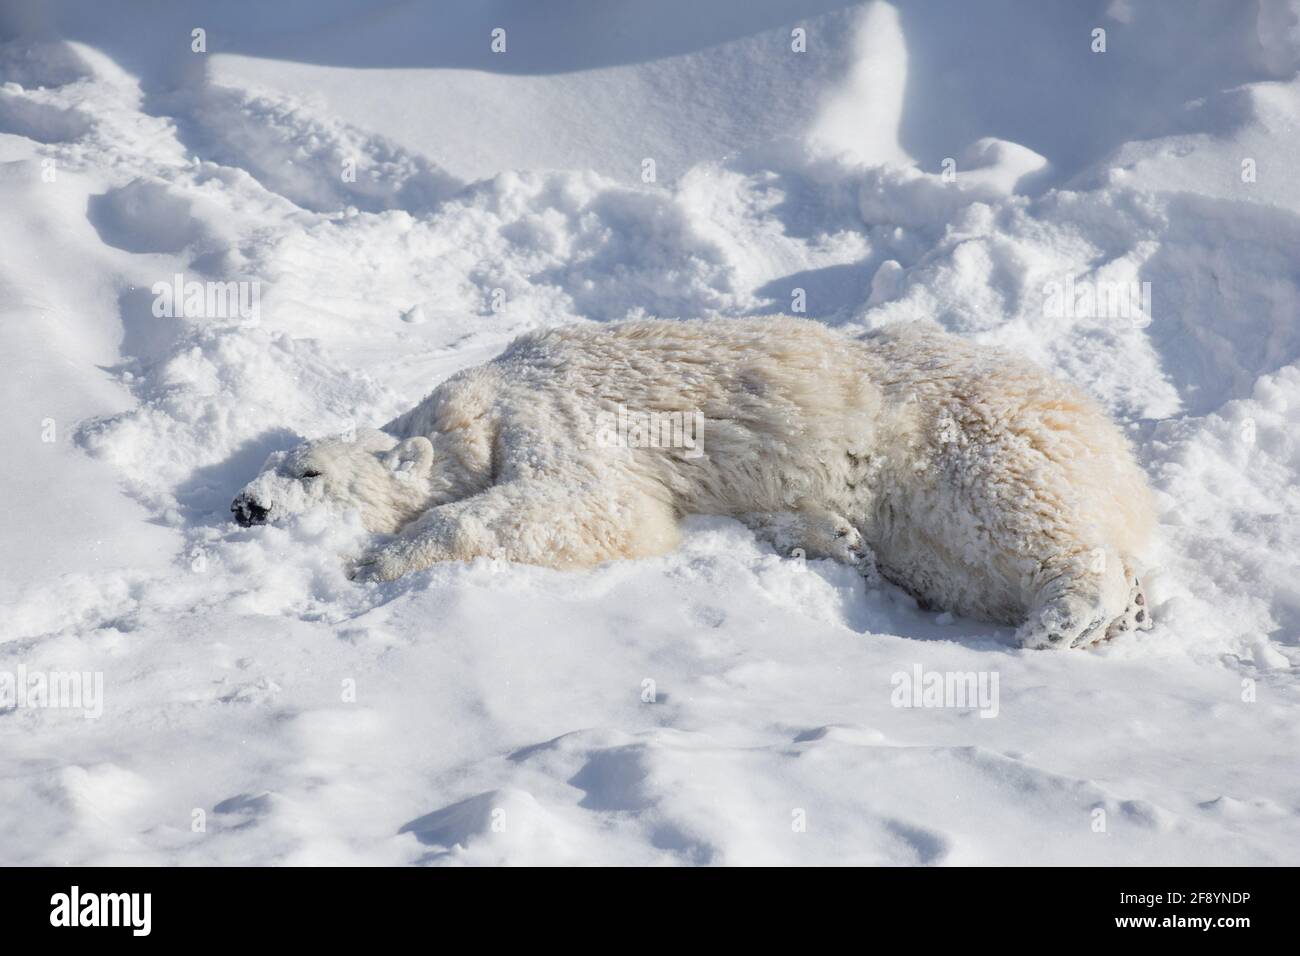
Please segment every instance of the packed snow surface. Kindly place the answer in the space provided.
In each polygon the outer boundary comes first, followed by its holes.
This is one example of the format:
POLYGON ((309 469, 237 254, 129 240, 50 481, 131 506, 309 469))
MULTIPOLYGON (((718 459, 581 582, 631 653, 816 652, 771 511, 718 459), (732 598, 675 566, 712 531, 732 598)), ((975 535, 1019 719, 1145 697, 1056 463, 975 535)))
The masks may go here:
POLYGON ((1293 0, 881 2, 749 0, 231 3, 16 0, 0 8, 0 436, 5 452, 0 477, 0 862, 12 864, 789 863, 1300 863, 1300 154, 1300 5, 1293 0), (350 583, 342 561, 366 541, 359 524, 316 512, 288 525, 238 529, 227 506, 269 453, 299 440, 390 420, 455 370, 488 359, 522 331, 568 322, 798 311, 849 332, 927 317, 964 336, 1014 349, 1092 391, 1128 431, 1158 495, 1161 537, 1145 576, 1157 627, 1087 652, 1022 652, 1005 629, 920 609, 893 588, 870 590, 850 568, 776 554, 734 521, 694 518, 677 553, 573 574, 491 562, 443 566, 379 586, 350 583), (970 673, 985 695, 962 706, 928 706, 919 683, 970 673), (232 310, 186 303, 185 283, 243 283, 232 310), (80 706, 35 686, 74 672, 87 678, 80 706), (1142 291, 1116 312, 1074 298, 1116 289, 1142 291))

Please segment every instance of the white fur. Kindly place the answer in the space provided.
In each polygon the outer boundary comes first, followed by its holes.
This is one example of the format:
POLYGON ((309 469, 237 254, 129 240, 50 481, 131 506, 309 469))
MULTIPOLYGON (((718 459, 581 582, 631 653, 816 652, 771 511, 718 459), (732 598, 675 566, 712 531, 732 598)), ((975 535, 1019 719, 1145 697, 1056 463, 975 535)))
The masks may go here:
POLYGON ((1028 646, 1078 646, 1151 621, 1132 567, 1152 526, 1149 491, 1123 437, 1085 394, 1006 354, 975 346, 935 328, 908 328, 852 339, 811 321, 778 317, 751 320, 649 321, 567 327, 525 335, 493 361, 450 378, 407 414, 349 443, 330 439, 275 456, 244 494, 278 517, 323 500, 356 506, 370 530, 396 535, 357 565, 359 577, 389 580, 440 561, 492 557, 564 568, 659 554, 675 547, 679 517, 689 513, 735 516, 778 545, 873 568, 932 607, 1020 626, 1019 637, 1028 646), (626 447, 611 440, 609 425, 621 406, 631 412, 703 414, 699 448, 626 447))

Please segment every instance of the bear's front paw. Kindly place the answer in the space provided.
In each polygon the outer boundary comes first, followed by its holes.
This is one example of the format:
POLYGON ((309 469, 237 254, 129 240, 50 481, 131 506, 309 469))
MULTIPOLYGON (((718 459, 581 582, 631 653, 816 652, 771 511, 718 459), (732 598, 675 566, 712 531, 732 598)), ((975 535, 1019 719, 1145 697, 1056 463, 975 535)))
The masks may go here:
POLYGON ((405 564, 392 551, 378 550, 364 555, 351 562, 346 571, 347 576, 354 581, 360 583, 391 581, 401 576, 406 570, 405 564))

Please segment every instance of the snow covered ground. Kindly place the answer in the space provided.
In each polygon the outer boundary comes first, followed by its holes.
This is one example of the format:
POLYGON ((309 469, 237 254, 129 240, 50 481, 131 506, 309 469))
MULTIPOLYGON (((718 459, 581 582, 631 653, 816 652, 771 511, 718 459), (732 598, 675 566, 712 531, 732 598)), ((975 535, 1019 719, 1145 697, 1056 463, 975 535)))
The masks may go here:
POLYGON ((493 2, 13 0, 0 8, 0 501, 0 863, 903 863, 1300 863, 1300 41, 1296 0, 879 2, 499 0, 493 2), (1158 494, 1162 538, 1147 579, 1158 626, 1091 652, 1021 652, 1006 629, 922 611, 893 589, 870 592, 850 569, 777 555, 729 520, 694 519, 682 550, 665 558, 569 574, 518 566, 443 566, 387 585, 352 585, 341 564, 364 534, 317 514, 285 527, 235 528, 227 505, 269 452, 297 440, 384 421, 527 328, 637 316, 742 315, 791 310, 802 300, 808 315, 849 331, 928 316, 971 338, 1013 347, 1092 390, 1129 430, 1158 494), (974 674, 991 693, 983 707, 897 707, 917 667, 926 675, 974 674), (156 308, 177 275, 182 283, 247 283, 244 313, 156 308), (42 706, 38 683, 66 672, 88 675, 80 706, 42 706), (1076 291, 1147 290, 1117 310, 1080 304, 1076 291))

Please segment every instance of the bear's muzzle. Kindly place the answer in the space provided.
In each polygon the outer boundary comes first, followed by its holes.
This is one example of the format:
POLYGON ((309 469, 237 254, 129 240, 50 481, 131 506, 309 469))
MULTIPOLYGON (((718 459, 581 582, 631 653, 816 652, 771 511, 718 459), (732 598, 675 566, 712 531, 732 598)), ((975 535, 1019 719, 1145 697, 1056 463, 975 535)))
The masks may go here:
POLYGON ((265 524, 269 513, 269 509, 260 505, 246 494, 241 494, 232 502, 231 510, 238 524, 243 527, 249 527, 255 525, 265 524))

